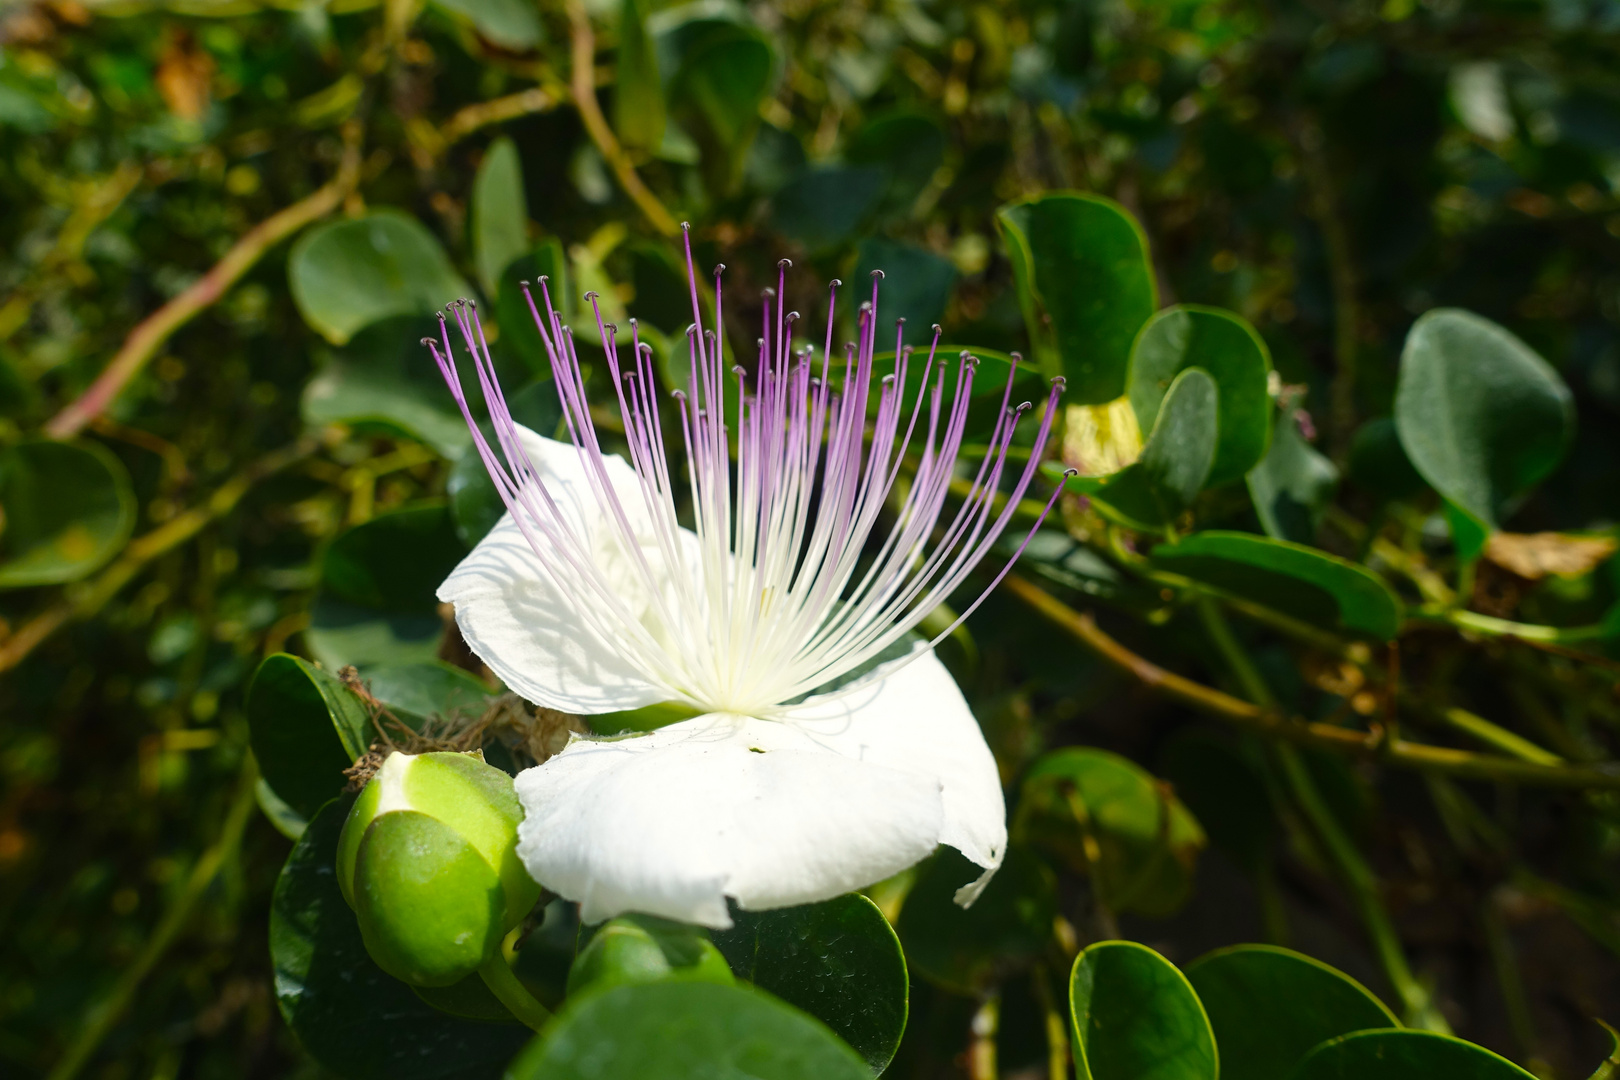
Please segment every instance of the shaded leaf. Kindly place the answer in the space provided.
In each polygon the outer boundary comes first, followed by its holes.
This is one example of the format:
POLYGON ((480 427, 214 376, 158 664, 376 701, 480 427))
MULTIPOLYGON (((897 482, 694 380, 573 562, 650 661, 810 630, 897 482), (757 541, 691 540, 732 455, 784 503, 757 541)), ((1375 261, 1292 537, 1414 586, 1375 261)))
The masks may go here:
POLYGON ((1204 485, 1214 459, 1218 435, 1217 390, 1213 379, 1200 369, 1191 368, 1177 376, 1158 411, 1154 427, 1137 461, 1118 472, 1104 477, 1077 477, 1068 482, 1072 490, 1091 496, 1104 512, 1130 527, 1151 531, 1170 524, 1189 507, 1204 485))
MULTIPOLYGON (((814 253, 835 247, 853 236, 875 208, 884 188, 885 175, 882 169, 866 166, 825 166, 805 169, 777 192, 772 201, 773 222, 777 230, 814 253)), ((853 290, 862 300, 868 286, 857 280, 853 290)))
POLYGON ((475 267, 486 295, 498 297, 505 269, 529 250, 528 239, 529 216, 520 161, 515 143, 508 137, 500 137, 491 144, 478 168, 472 190, 470 228, 475 267))
POLYGON ((1174 544, 1154 547, 1151 557, 1156 566, 1261 603, 1326 628, 1387 641, 1397 634, 1402 616, 1400 601, 1384 580, 1362 566, 1307 546, 1243 533, 1211 530, 1193 534, 1174 544))
POLYGON ((614 88, 614 131, 625 146, 645 152, 657 151, 663 140, 666 116, 656 48, 646 26, 641 5, 635 0, 624 0, 620 10, 619 37, 614 88))
POLYGON ((917 879, 902 908, 897 928, 907 958, 918 974, 953 991, 975 994, 1010 971, 1031 963, 1042 954, 1051 935, 1056 908, 1055 884, 1050 870, 1028 851, 1018 847, 1009 848, 1004 863, 972 906, 964 909, 954 902, 957 890, 978 878, 983 872, 953 848, 945 847, 919 867, 917 879))
POLYGON ((1086 948, 1076 959, 1070 978, 1070 1003, 1076 1073, 1079 1080, 1214 1080, 1218 1073, 1216 1044, 1205 1012, 1187 978, 1159 954, 1143 945, 1122 941, 1104 941, 1086 948))
POLYGON ((1306 441, 1292 409, 1284 409, 1279 413, 1271 445, 1265 457, 1247 476, 1248 488, 1262 526, 1268 535, 1275 539, 1311 544, 1338 486, 1339 474, 1334 464, 1306 441))
POLYGON ((859 1057, 819 1022, 755 989, 699 982, 664 982, 621 986, 575 1000, 507 1068, 508 1080, 714 1080, 719 1077, 747 1077, 753 1080, 868 1080, 870 1073, 859 1057))
POLYGON ((1360 1080, 1375 1076, 1380 1080, 1527 1080, 1533 1075, 1487 1049, 1451 1036, 1416 1030, 1374 1030, 1357 1032, 1319 1045, 1289 1075, 1292 1080, 1360 1080))
POLYGON ((1349 478, 1359 486, 1383 499, 1405 499, 1425 488, 1424 479, 1413 466, 1401 444, 1394 418, 1382 417, 1367 422, 1357 429, 1351 444, 1348 465, 1349 478))
POLYGON ((120 460, 100 444, 41 440, 24 442, 0 450, 0 589, 63 583, 81 579, 100 567, 123 547, 134 528, 137 507, 127 471, 120 460))
POLYGON ((1125 392, 1127 366, 1137 333, 1158 306, 1157 287, 1149 260, 1147 239, 1135 219, 1114 201, 1094 195, 1062 191, 1006 206, 997 211, 997 221, 1013 263, 1021 307, 1039 363, 1049 375, 1063 374, 1068 380, 1067 401, 1072 404, 1097 404, 1118 398, 1125 392))
POLYGON ((305 820, 342 792, 347 780, 342 774, 366 749, 374 738, 369 715, 360 701, 333 675, 289 654, 274 654, 262 662, 247 689, 246 708, 252 748, 265 781, 280 800, 305 820))
POLYGON ((899 940, 876 905, 863 895, 851 894, 828 901, 764 912, 733 911, 734 928, 710 934, 736 974, 822 1021, 860 1054, 875 1075, 882 1073, 895 1054, 906 1025, 910 984, 899 940))
POLYGON ((1319 1043, 1357 1030, 1400 1027, 1398 1020, 1372 993, 1342 972, 1300 953, 1269 945, 1239 945, 1211 952, 1193 962, 1185 972, 1205 1008, 1220 1051, 1223 1080, 1284 1080, 1299 1061, 1319 1043))
POLYGON ((906 342, 924 349, 932 339, 932 325, 942 322, 956 277, 955 266, 947 259, 924 248, 897 243, 880 238, 870 238, 860 241, 852 281, 863 289, 874 269, 884 271, 880 292, 877 341, 880 347, 892 340, 896 319, 906 319, 906 342))

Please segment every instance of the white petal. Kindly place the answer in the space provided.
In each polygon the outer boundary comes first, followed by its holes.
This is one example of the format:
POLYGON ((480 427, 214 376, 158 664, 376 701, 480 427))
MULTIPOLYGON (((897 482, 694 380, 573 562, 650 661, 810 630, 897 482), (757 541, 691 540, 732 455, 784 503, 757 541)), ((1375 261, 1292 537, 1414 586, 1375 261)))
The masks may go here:
MULTIPOLYGON (((454 604, 458 625, 470 648, 514 691, 533 703, 567 712, 589 714, 636 708, 670 699, 671 692, 629 661, 623 646, 604 639, 579 615, 567 593, 557 587, 509 513, 456 568, 437 591, 440 600, 454 604)), ((646 591, 613 540, 605 514, 587 480, 581 457, 571 444, 546 439, 520 428, 523 445, 548 492, 576 534, 591 539, 589 554, 600 572, 614 584, 616 594, 645 610, 646 591)), ((639 532, 647 517, 639 482, 630 466, 617 456, 606 457, 606 470, 628 517, 639 532)))
POLYGON ((634 910, 724 929, 730 924, 725 897, 734 897, 744 909, 766 909, 829 899, 897 873, 932 853, 942 833, 943 815, 939 782, 928 774, 852 759, 787 723, 715 714, 675 724, 644 736, 613 741, 576 740, 558 756, 519 775, 515 787, 526 811, 517 849, 529 871, 545 886, 580 904, 587 923, 634 910))
POLYGON ((871 764, 931 777, 941 784, 944 816, 939 842, 954 847, 987 872, 957 892, 957 903, 970 905, 1002 863, 1007 843, 1005 802, 997 766, 978 725, 953 678, 931 650, 845 695, 813 698, 793 710, 789 718, 828 747, 871 764))

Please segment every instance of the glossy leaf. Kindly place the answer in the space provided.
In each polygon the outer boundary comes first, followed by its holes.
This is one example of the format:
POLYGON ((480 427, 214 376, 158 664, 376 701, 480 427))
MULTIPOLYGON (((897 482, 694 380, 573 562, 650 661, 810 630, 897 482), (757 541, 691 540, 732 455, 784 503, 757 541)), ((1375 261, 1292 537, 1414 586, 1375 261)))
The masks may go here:
POLYGON ((505 1075, 510 1080, 715 1080, 722 1077, 747 1077, 751 1080, 869 1080, 870 1074, 862 1060, 819 1022, 755 989, 698 982, 662 982, 620 986, 576 1000, 510 1064, 505 1075))
POLYGON ((924 248, 897 243, 880 238, 867 238, 859 246, 852 280, 859 291, 864 292, 873 270, 883 270, 878 309, 878 342, 880 346, 892 342, 896 319, 904 318, 907 343, 924 350, 932 340, 932 325, 943 321, 956 276, 955 267, 949 260, 924 248))
MULTIPOLYGON (((469 285, 453 270, 440 242, 415 218, 394 210, 376 210, 363 217, 333 222, 310 230, 294 246, 287 265, 292 296, 306 322, 334 344, 344 344, 363 328, 392 316, 426 315, 454 300, 471 295, 469 285)), ((429 331, 431 321, 422 319, 423 334, 429 331)))
POLYGON ((1217 390, 1213 379, 1200 369, 1191 368, 1176 376, 1158 411, 1156 421, 1138 460, 1120 471, 1103 477, 1077 477, 1070 481, 1071 489, 1094 498, 1106 512, 1130 527, 1153 531, 1170 524, 1189 507, 1206 482, 1215 455, 1219 428, 1217 390))
POLYGON ((1306 546, 1244 533, 1210 530, 1192 535, 1174 544, 1154 547, 1151 558, 1157 567, 1208 584, 1332 630, 1388 641, 1397 634, 1402 616, 1400 600, 1381 578, 1360 565, 1306 546))
POLYGON ((531 48, 542 40, 542 28, 535 8, 521 0, 431 0, 434 5, 444 11, 464 17, 472 22, 481 36, 504 49, 521 52, 531 48))
POLYGON ((1076 959, 1070 978, 1070 1005, 1077 1079, 1085 1080, 1214 1080, 1219 1074, 1215 1039, 1200 1000, 1185 976, 1154 950, 1133 942, 1107 940, 1088 947, 1076 959))
POLYGON ((379 428, 425 442, 453 461, 466 453, 471 441, 464 418, 422 342, 423 321, 413 317, 393 317, 360 330, 344 347, 332 353, 305 387, 300 410, 305 423, 314 427, 337 424, 379 428))
POLYGON ((1269 945, 1239 945, 1209 953, 1190 964, 1185 973, 1204 1006, 1220 1050, 1221 1076, 1226 1080, 1284 1080, 1299 1061, 1319 1043, 1358 1030, 1400 1027, 1398 1020, 1372 993, 1342 972, 1300 953, 1269 945))
POLYGON ((411 988, 381 971, 367 954, 355 917, 341 894, 334 871, 338 837, 353 797, 343 797, 326 804, 312 819, 276 881, 270 912, 270 949, 278 1006, 303 1048, 325 1068, 349 1080, 494 1080, 530 1033, 515 1024, 478 1023, 442 1012, 417 996, 411 988))
POLYGON ((1529 1080, 1532 1074, 1487 1049, 1450 1036, 1415 1030, 1373 1030, 1354 1033, 1319 1045, 1289 1074, 1290 1080, 1362 1080, 1371 1076, 1383 1080, 1529 1080))
POLYGON ((613 104, 614 130, 621 142, 628 148, 649 153, 658 149, 663 140, 666 117, 662 86, 659 74, 656 47, 646 27, 644 10, 638 0, 624 0, 620 9, 619 34, 613 104))
POLYGON ((1271 445, 1265 457, 1247 476, 1248 488, 1262 527, 1271 538, 1306 544, 1313 543, 1322 520, 1338 486, 1338 468, 1304 439, 1293 409, 1285 409, 1279 413, 1271 445))
POLYGON ((864 895, 852 894, 824 902, 762 912, 733 911, 734 927, 711 935, 737 975, 821 1020, 860 1054, 875 1075, 882 1073, 894 1056, 907 1023, 910 984, 899 940, 878 907, 864 895))
POLYGON ((134 528, 137 508, 128 473, 120 460, 100 444, 40 440, 20 443, 0 450, 0 589, 63 583, 81 579, 101 566, 122 548, 134 528))
POLYGON ((1215 458, 1205 482, 1209 487, 1240 478, 1263 460, 1271 438, 1271 400, 1266 386, 1272 363, 1265 343, 1244 319, 1226 310, 1190 305, 1178 305, 1158 312, 1143 326, 1133 343, 1126 390, 1142 431, 1152 430, 1173 379, 1182 371, 1197 365, 1214 379, 1217 391, 1219 427, 1215 458))
POLYGON ((1147 238, 1134 218, 1117 203, 1097 195, 1061 191, 1005 206, 997 212, 997 221, 1011 257, 1024 318, 1040 364, 1049 375, 1063 374, 1069 382, 1065 400, 1072 404, 1096 404, 1113 400, 1125 393, 1127 368, 1135 335, 1158 307, 1157 288, 1148 254, 1147 238))
POLYGON ((1056 909, 1055 884, 1050 870, 1028 850, 1011 847, 1002 866, 973 905, 964 909, 954 902, 956 891, 983 873, 953 848, 943 848, 919 867, 917 879, 902 908, 897 928, 907 959, 918 974, 952 991, 971 994, 981 990, 1009 971, 1028 965, 1043 953, 1050 938, 1056 909))
POLYGON ((1492 531, 1510 502, 1546 476, 1558 465, 1574 433, 1574 407, 1569 389, 1549 364, 1517 337, 1491 321, 1460 309, 1436 309, 1419 318, 1409 333, 1402 354, 1395 399, 1395 422, 1401 443, 1417 472, 1452 504, 1492 531))
POLYGON ((246 704, 251 744, 264 779, 277 797, 305 820, 343 791, 347 779, 341 774, 367 749, 374 737, 369 716, 362 703, 331 674, 289 654, 275 654, 262 662, 248 688, 246 704))
POLYGON ((447 508, 442 504, 431 504, 385 513, 336 537, 322 558, 320 586, 305 639, 315 657, 333 671, 347 664, 400 663, 434 660, 444 628, 435 594, 438 586, 467 552, 457 536, 447 508))
POLYGON ((507 136, 494 141, 487 150, 474 179, 471 201, 471 235, 474 260, 480 282, 488 296, 498 296, 504 270, 529 250, 528 240, 529 216, 520 161, 515 143, 507 136))
POLYGON ((1207 841, 1198 822, 1168 787, 1125 757, 1100 749, 1071 747, 1049 752, 1036 761, 1023 781, 1015 831, 1020 840, 1052 852, 1077 871, 1091 874, 1095 891, 1111 909, 1164 917, 1180 907, 1190 893, 1197 856, 1207 841))

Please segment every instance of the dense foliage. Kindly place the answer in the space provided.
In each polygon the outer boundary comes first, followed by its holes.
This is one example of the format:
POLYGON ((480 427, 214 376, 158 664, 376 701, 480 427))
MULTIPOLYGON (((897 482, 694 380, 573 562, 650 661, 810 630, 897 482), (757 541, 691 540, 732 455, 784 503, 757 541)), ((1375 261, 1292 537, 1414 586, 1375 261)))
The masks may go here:
MULTIPOLYGON (((0 1070, 14 1076, 471 1076, 570 1077, 607 1064, 612 1076, 998 1076, 1234 1077, 1421 1076, 1525 1075, 1451 1032, 1544 1076, 1586 1077, 1611 1049, 1598 1019, 1620 1020, 1620 577, 1620 8, 1612 0, 1154 3, 1132 0, 741 4, 500 0, 49 0, 0 11, 0 944, 0 1070), (689 313, 678 238, 685 220, 702 269, 725 262, 731 339, 748 343, 784 256, 789 290, 816 323, 825 280, 884 270, 884 314, 1004 375, 1014 351, 1034 375, 1066 377, 1061 443, 1021 521, 1078 469, 1012 577, 938 650, 975 709, 1005 781, 1014 845, 986 895, 964 912, 949 898, 974 872, 951 850, 859 896, 739 918, 720 933, 630 916, 594 933, 548 893, 520 927, 516 979, 560 1019, 537 1041, 478 983, 413 992, 374 964, 332 869, 353 794, 342 773, 384 733, 444 736, 458 716, 491 721, 444 741, 510 770, 553 751, 569 727, 543 731, 494 686, 432 594, 501 508, 420 339, 448 300, 476 297, 521 418, 557 428, 555 393, 516 281, 546 274, 588 354, 591 291, 610 320, 638 316, 670 386, 689 313)), ((603 432, 618 410, 600 362, 589 385, 603 432)), ((969 603, 1016 545, 1004 544, 953 604, 969 603)))

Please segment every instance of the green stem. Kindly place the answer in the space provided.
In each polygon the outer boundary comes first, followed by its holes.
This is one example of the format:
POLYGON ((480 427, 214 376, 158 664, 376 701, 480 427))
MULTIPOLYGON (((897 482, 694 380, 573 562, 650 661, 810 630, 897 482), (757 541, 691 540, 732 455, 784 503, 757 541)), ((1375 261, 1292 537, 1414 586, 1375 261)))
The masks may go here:
POLYGON ((1287 947, 1290 938, 1286 911, 1278 883, 1273 857, 1268 851, 1255 869, 1255 882, 1261 913, 1263 931, 1266 941, 1270 944, 1287 947))
POLYGON ((521 1022, 535 1031, 540 1031, 551 1018, 551 1013, 525 989, 509 966, 504 947, 496 950, 488 960, 479 968, 478 973, 486 985, 501 1003, 521 1022))
POLYGON ((1575 627, 1558 627, 1517 622, 1460 609, 1441 610, 1430 606, 1408 611, 1408 617, 1414 621, 1444 624, 1490 637, 1515 638, 1532 643, 1567 644, 1603 639, 1614 635, 1614 630, 1604 622, 1575 627))
POLYGON ((1552 753, 1514 733, 1459 707, 1439 709, 1434 714, 1448 725, 1473 737, 1483 743, 1521 760, 1544 766, 1558 766, 1566 763, 1564 758, 1552 753))
POLYGON ((1484 899, 1481 912, 1482 930, 1514 1037, 1527 1063, 1539 1063, 1539 1042, 1523 981, 1503 914, 1503 898, 1500 887, 1484 899))
POLYGON ((1035 989, 1043 1014, 1048 1053, 1048 1070, 1049 1080, 1067 1080, 1070 1055, 1067 1021, 1059 1010, 1056 997, 1053 993, 1045 965, 1037 965, 1032 973, 1035 989))
MULTIPOLYGON (((1432 1030, 1450 1032, 1446 1022, 1434 1007, 1428 990, 1414 977, 1408 965, 1394 927, 1383 904, 1375 875, 1320 795, 1298 751, 1292 745, 1278 744, 1275 748, 1293 797, 1305 814, 1352 896, 1385 973, 1403 1003, 1406 1022, 1432 1030)), ((1275 708, 1275 697, 1230 629, 1217 605, 1205 599, 1198 606, 1211 639, 1251 699, 1264 708, 1275 708)))
POLYGON ((137 958, 124 971, 111 993, 88 1012, 85 1024, 69 1050, 48 1076, 48 1080, 70 1080, 83 1069, 122 1017, 146 977, 157 964, 186 925, 194 909, 228 858, 236 852, 255 802, 254 789, 259 773, 251 754, 245 760, 238 779, 237 788, 218 840, 198 858, 189 878, 137 958))

